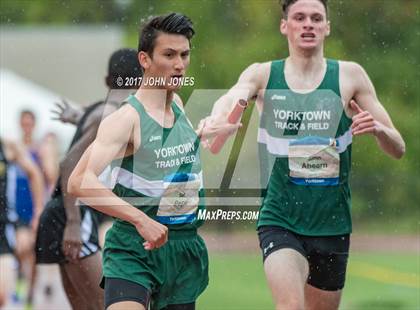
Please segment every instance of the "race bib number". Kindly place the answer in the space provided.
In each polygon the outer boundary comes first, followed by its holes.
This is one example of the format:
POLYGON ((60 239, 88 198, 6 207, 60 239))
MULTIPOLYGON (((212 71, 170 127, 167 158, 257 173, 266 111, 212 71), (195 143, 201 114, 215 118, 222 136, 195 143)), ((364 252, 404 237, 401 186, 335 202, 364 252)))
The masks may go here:
POLYGON ((299 185, 326 186, 335 186, 339 184, 340 157, 338 151, 338 143, 337 139, 318 137, 307 137, 290 141, 289 146, 288 159, 290 172, 289 176, 292 183, 299 185))
POLYGON ((157 214, 157 220, 163 224, 181 224, 193 222, 196 218, 196 213, 199 202, 199 191, 201 187, 201 179, 198 174, 186 173, 175 173, 164 178, 165 192, 161 198, 157 214))

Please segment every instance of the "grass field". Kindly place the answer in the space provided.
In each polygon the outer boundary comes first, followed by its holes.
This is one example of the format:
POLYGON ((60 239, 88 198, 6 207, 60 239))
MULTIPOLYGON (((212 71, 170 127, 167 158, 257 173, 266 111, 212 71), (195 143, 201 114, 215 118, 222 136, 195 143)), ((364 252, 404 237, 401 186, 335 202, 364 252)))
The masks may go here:
MULTIPOLYGON (((340 309, 376 309, 391 309, 395 310, 410 309, 420 309, 420 263, 419 256, 415 254, 370 254, 352 253, 350 258, 345 289, 340 309)), ((198 302, 197 308, 206 310, 219 309, 223 310, 238 309, 274 309, 270 293, 264 277, 260 256, 253 254, 215 254, 210 257, 210 284, 198 302)))

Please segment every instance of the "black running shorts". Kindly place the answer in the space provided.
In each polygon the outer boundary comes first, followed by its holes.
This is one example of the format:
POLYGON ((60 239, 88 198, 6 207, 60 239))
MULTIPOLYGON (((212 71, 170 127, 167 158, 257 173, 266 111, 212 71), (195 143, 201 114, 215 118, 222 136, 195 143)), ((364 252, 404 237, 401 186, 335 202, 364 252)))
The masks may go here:
POLYGON ((332 291, 340 290, 344 287, 347 263, 349 252, 350 236, 349 234, 334 236, 308 236, 300 235, 284 228, 276 226, 263 226, 258 229, 259 239, 264 261, 272 253, 278 250, 286 248, 293 249, 300 253, 307 259, 309 266, 309 274, 307 283, 315 287, 323 290, 332 291))

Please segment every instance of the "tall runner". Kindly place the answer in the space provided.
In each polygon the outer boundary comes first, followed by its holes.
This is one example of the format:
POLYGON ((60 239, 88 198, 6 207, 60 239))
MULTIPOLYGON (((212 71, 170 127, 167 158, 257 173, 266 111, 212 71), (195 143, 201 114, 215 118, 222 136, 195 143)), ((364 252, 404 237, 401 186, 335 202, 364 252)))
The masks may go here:
POLYGON ((215 103, 211 117, 206 119, 208 125, 226 118, 238 98, 247 100, 255 99, 261 116, 258 133, 258 142, 261 170, 262 186, 266 189, 260 212, 258 224, 258 233, 263 256, 265 272, 277 309, 338 309, 344 284, 349 250, 350 234, 352 230, 350 210, 350 189, 351 151, 353 137, 366 134, 374 136, 380 148, 391 157, 398 159, 405 153, 405 143, 378 99, 374 88, 367 74, 361 66, 355 63, 324 58, 324 41, 330 32, 326 0, 284 0, 282 5, 283 15, 280 26, 281 33, 288 39, 289 58, 252 64, 241 74, 238 81, 229 92, 215 103))

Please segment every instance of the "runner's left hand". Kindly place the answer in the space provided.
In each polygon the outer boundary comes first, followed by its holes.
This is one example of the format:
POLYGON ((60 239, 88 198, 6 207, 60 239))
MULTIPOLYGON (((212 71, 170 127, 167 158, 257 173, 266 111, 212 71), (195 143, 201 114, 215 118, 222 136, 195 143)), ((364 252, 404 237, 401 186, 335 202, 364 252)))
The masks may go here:
POLYGON ((382 130, 382 124, 373 118, 373 117, 369 111, 363 111, 360 107, 353 98, 350 102, 350 106, 356 113, 352 118, 353 122, 351 126, 352 133, 354 136, 366 134, 371 134, 375 136, 382 130))

